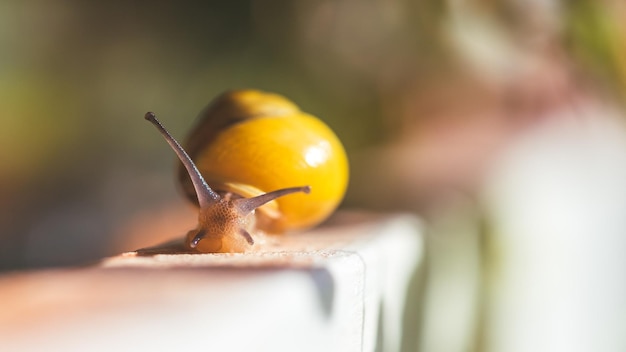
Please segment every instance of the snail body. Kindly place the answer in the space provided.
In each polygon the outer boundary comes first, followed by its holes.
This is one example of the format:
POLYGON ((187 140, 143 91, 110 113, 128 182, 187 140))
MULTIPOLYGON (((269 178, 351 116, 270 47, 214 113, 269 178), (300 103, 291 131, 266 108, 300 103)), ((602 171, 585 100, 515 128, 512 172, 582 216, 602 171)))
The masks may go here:
POLYGON ((179 171, 179 179, 186 196, 200 206, 199 225, 187 235, 186 246, 201 252, 244 252, 254 244, 253 234, 259 231, 276 234, 312 227, 326 219, 340 203, 346 190, 348 179, 348 162, 343 146, 329 127, 312 115, 302 112, 296 105, 280 95, 252 90, 240 90, 225 93, 214 100, 201 114, 199 123, 186 140, 184 149, 170 136, 150 112, 145 117, 157 125, 182 161, 179 171), (306 185, 297 187, 283 188, 294 185, 306 185))

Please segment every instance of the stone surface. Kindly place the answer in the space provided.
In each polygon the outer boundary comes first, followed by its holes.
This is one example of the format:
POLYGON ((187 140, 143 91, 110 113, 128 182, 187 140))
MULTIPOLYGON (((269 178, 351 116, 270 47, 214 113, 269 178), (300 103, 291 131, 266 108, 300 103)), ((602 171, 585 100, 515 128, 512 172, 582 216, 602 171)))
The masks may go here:
POLYGON ((377 350, 396 351, 411 345, 411 335, 403 322, 409 314, 417 314, 405 305, 419 299, 410 289, 422 260, 422 242, 419 222, 409 215, 384 216, 352 213, 339 216, 336 221, 320 229, 275 240, 269 239, 254 252, 243 254, 193 254, 181 252, 179 243, 174 242, 106 259, 94 266, 11 274, 0 278, 0 351, 52 351, 167 350, 199 349, 221 351, 371 351, 377 350))

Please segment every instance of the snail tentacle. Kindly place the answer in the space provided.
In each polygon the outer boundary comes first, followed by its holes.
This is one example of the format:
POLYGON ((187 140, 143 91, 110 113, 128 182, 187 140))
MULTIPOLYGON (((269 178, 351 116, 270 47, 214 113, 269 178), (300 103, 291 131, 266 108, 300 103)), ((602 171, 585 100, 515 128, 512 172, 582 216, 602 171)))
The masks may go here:
POLYGON ((202 230, 200 230, 193 238, 190 242, 189 245, 191 248, 196 248, 198 244, 206 235, 206 231, 202 230))
POLYGON ((294 187, 281 189, 270 192, 251 198, 242 198, 234 200, 233 202, 239 211, 244 215, 249 213, 261 206, 277 198, 290 194, 300 192, 306 193, 306 194, 310 193, 311 187, 307 185, 308 186, 294 187))
POLYGON ((164 127, 157 119, 155 114, 152 112, 147 112, 145 115, 145 119, 151 122, 161 133, 167 142, 172 148, 188 172, 192 181, 198 200, 200 207, 205 208, 219 201, 221 198, 216 192, 212 190, 205 180, 192 160, 178 142, 164 127))
POLYGON ((254 240, 249 232, 242 228, 240 230, 240 234, 245 238, 249 245, 253 245, 254 244, 254 240))

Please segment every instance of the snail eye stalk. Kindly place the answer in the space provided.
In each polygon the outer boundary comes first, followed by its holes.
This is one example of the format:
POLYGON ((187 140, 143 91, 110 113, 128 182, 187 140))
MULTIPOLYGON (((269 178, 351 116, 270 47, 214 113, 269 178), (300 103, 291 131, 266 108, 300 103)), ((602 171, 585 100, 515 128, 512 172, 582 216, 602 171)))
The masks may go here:
POLYGON ((220 197, 216 192, 211 189, 202 176, 194 163, 186 152, 178 142, 165 128, 157 119, 155 114, 152 112, 147 112, 145 115, 145 119, 151 122, 159 131, 174 151, 185 167, 190 176, 201 208, 205 208, 219 201, 220 197))
POLYGON ((270 192, 251 198, 241 198, 234 201, 235 205, 242 214, 247 214, 259 207, 273 200, 278 198, 289 194, 301 192, 309 195, 311 189, 310 186, 302 186, 300 187, 294 187, 277 190, 270 192))

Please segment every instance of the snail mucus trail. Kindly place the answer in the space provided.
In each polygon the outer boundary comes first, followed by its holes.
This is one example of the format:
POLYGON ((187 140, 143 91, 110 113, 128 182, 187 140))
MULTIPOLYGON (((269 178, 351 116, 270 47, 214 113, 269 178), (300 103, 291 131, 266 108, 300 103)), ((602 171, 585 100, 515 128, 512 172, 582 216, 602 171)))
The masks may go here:
POLYGON ((254 222, 254 210, 259 207, 277 198, 297 192, 310 193, 310 187, 306 186, 286 188, 273 191, 251 198, 235 198, 229 193, 222 196, 213 190, 207 183, 192 160, 186 152, 157 119, 154 113, 150 112, 145 114, 145 119, 155 125, 181 161, 189 174, 195 190, 200 208, 197 228, 187 235, 186 244, 190 249, 196 249, 201 241, 203 242, 203 252, 223 252, 223 239, 230 237, 240 236, 249 245, 254 245, 254 240, 249 232, 254 222))

